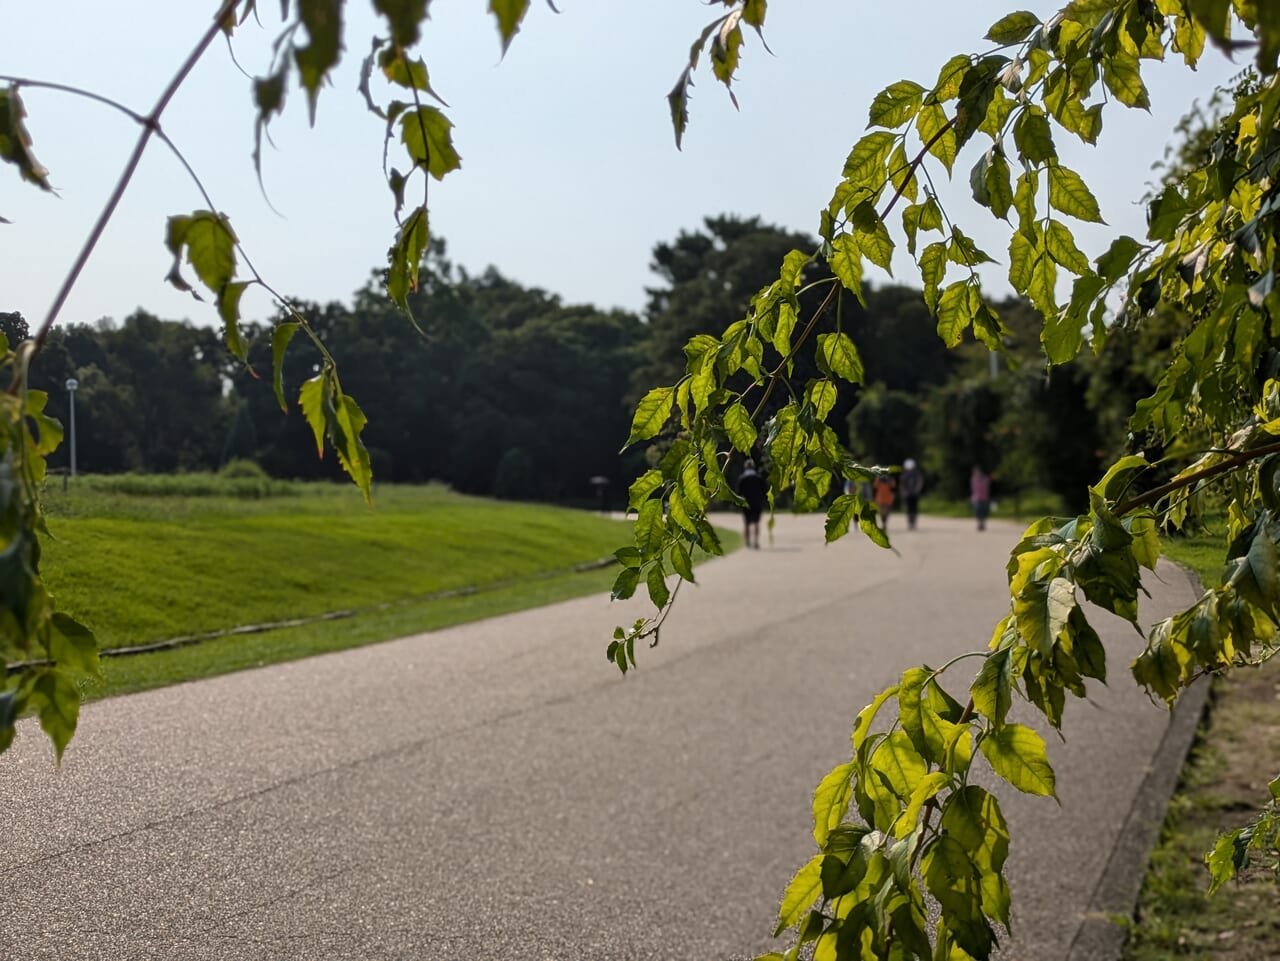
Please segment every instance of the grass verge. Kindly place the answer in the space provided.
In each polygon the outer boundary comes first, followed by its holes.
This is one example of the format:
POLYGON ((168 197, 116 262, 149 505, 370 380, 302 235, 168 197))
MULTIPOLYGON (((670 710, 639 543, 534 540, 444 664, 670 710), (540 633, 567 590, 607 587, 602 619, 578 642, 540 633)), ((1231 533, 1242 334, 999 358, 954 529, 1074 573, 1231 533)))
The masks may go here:
MULTIPOLYGON (((1206 896, 1209 876, 1203 859, 1221 833, 1242 826, 1270 799, 1266 784, 1280 770, 1280 664, 1274 661, 1260 669, 1239 669, 1214 681, 1209 706, 1167 812, 1160 839, 1152 854, 1123 956, 1126 961, 1163 961, 1172 957, 1240 961, 1280 957, 1280 906, 1275 877, 1256 864, 1210 899, 1206 896)), ((1207 532, 1165 540, 1166 555, 1192 568, 1207 585, 1220 583, 1223 570, 1223 540, 1207 532)))
MULTIPOLYGON (((606 590, 615 575, 610 569, 568 573, 575 566, 607 557, 631 538, 627 526, 587 512, 464 497, 434 486, 379 489, 371 511, 352 488, 296 484, 291 496, 248 498, 213 487, 205 497, 87 485, 47 492, 52 539, 46 543, 42 567, 60 606, 93 627, 103 648, 117 648, 241 626, 317 616, 334 610, 361 609, 356 616, 209 640, 174 650, 103 660, 103 677, 86 682, 85 695, 99 698, 389 639, 606 590), (476 593, 423 600, 423 595, 467 589, 476 593)), ((736 547, 741 537, 724 531, 725 549, 736 547)))

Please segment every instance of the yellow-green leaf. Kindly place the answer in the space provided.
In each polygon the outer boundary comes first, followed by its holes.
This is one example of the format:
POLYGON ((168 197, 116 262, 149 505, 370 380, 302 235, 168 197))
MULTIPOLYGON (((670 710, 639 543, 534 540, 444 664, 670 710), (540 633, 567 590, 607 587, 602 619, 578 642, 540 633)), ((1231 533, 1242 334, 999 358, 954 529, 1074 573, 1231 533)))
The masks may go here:
POLYGON ((779 913, 779 922, 775 931, 775 938, 799 922, 807 910, 815 903, 822 893, 821 866, 824 855, 818 854, 813 857, 792 879, 785 891, 779 913))
POLYGON ((1016 788, 1029 794, 1056 797, 1054 773, 1048 761, 1043 739, 1031 728, 1016 724, 1008 724, 985 734, 979 743, 980 749, 997 774, 1016 788))
POLYGON ((846 815, 852 793, 852 778, 857 765, 851 761, 835 768, 824 777, 815 792, 812 806, 814 821, 813 835, 815 841, 820 847, 824 845, 830 832, 839 825, 846 815))
POLYGON ((659 387, 650 390, 638 404, 633 420, 630 434, 625 446, 629 446, 635 442, 650 439, 658 434, 672 416, 674 389, 670 387, 659 387))
POLYGON ((1048 167, 1050 206, 1066 214, 1088 222, 1103 223, 1097 200, 1079 175, 1075 171, 1056 163, 1048 167))

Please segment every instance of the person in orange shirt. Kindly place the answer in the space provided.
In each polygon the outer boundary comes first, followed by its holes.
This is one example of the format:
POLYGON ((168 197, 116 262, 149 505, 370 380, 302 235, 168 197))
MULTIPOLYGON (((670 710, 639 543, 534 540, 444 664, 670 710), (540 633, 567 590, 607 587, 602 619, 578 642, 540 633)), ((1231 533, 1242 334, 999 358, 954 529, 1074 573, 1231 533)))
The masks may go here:
POLYGON ((881 528, 887 532, 887 524, 889 515, 894 505, 896 484, 892 475, 884 474, 876 478, 873 485, 873 496, 878 509, 881 528))

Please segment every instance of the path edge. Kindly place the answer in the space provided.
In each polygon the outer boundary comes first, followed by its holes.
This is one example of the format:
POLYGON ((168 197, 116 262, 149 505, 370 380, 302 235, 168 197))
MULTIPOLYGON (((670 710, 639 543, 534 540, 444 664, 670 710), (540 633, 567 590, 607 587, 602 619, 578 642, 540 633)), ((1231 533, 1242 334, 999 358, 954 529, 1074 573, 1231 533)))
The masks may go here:
MULTIPOLYGON (((1164 823, 1168 806, 1205 713, 1210 689, 1210 678, 1202 677, 1185 690, 1173 707, 1169 723, 1133 801, 1066 955, 1066 961, 1113 961, 1120 958, 1129 932, 1128 920, 1133 917, 1150 858, 1164 823)), ((1178 564, 1198 596, 1204 590, 1199 578, 1188 568, 1178 564)))

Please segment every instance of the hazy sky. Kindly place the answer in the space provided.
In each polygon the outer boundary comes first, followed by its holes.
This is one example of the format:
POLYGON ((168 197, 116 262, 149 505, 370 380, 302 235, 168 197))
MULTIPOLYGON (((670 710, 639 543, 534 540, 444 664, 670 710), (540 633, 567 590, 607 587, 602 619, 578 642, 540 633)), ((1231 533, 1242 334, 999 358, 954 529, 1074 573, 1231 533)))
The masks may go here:
MULTIPOLYGON (((737 89, 740 113, 706 71, 698 76, 683 152, 675 150, 665 98, 698 31, 720 11, 695 0, 558 0, 559 16, 537 0, 504 61, 484 0, 435 0, 422 48, 435 89, 448 101, 463 168, 432 187, 432 231, 447 239, 452 260, 476 272, 491 264, 523 283, 558 292, 568 301, 641 308, 652 246, 721 212, 748 215, 813 233, 849 149, 863 132, 869 100, 887 83, 908 77, 930 86, 949 55, 983 50, 986 26, 1013 7, 1008 2, 935 0, 775 0, 769 8, 769 55, 750 34, 737 89)), ((260 194, 251 164, 253 117, 250 84, 223 43, 211 49, 169 108, 162 125, 186 154, 264 275, 283 292, 313 300, 347 299, 381 263, 394 232, 391 199, 381 172, 383 124, 367 112, 355 86, 358 67, 378 26, 366 3, 353 2, 348 49, 334 86, 322 95, 316 128, 308 128, 304 96, 294 89, 264 157, 264 179, 275 214, 260 194)), ((14 167, 1 167, 0 223, 0 310, 20 310, 34 326, 41 318, 132 147, 137 128, 118 113, 62 94, 26 91, 35 155, 50 169, 58 197, 20 183, 14 167)), ((213 2, 142 0, 0 0, 0 73, 90 87, 145 112, 205 27, 213 2)), ((123 317, 140 306, 165 317, 215 323, 214 310, 166 286, 165 218, 203 205, 176 161, 157 142, 147 157, 65 311, 64 322, 123 317)), ((1081 171, 1095 188, 1109 224, 1137 236, 1144 228, 1138 197, 1177 117, 1239 69, 1211 50, 1197 74, 1173 60, 1147 69, 1153 112, 1107 108, 1100 153, 1056 135, 1065 162, 1081 171)), ((990 214, 966 200, 973 149, 960 156, 951 213, 991 253, 1002 260, 1006 242, 990 214)), ((234 40, 235 57, 249 73, 264 73, 279 7, 263 1, 264 26, 247 23, 234 40)), ((245 296, 245 317, 264 318, 271 303, 245 296)), ((1086 253, 1097 254, 1104 231, 1079 230, 1086 253)), ((1045 17, 1060 4, 1024 3, 1045 17)))

